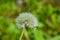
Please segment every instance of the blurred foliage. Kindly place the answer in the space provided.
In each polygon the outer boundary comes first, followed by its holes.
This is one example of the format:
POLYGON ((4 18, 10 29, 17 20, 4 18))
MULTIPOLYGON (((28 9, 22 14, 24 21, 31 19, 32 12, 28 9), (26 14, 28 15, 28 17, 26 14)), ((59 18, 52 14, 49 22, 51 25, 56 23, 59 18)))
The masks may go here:
MULTIPOLYGON (((47 1, 43 0, 21 0, 22 2, 21 6, 18 2, 20 0, 0 0, 0 40, 19 40, 19 38, 21 34, 22 30, 19 30, 16 25, 16 17, 20 14, 18 13, 25 12, 30 12, 35 15, 38 20, 38 22, 39 22, 36 30, 30 29, 27 31, 29 35, 29 36, 31 39, 32 40, 60 40, 60 1, 58 0, 57 1, 55 0, 52 1, 52 0, 50 2, 46 0, 47 1), (56 6, 56 4, 57 4, 57 5, 56 6)), ((25 38, 24 36, 22 40, 26 39, 25 38)))

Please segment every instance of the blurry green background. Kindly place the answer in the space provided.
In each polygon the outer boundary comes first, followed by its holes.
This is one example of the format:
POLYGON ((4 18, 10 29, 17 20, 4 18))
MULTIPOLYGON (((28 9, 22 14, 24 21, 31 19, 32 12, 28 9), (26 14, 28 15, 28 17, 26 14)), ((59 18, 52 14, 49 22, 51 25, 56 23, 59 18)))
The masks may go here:
MULTIPOLYGON (((36 31, 35 32, 31 29, 30 28, 28 32, 27 30, 29 36, 31 40, 60 40, 60 0, 0 0, 0 40, 19 40, 19 38, 21 34, 22 30, 20 30, 17 28, 16 21, 16 17, 20 14, 18 13, 25 12, 30 12, 35 15, 38 21, 38 25, 36 31)), ((25 40, 25 37, 23 36, 22 40, 25 40)))

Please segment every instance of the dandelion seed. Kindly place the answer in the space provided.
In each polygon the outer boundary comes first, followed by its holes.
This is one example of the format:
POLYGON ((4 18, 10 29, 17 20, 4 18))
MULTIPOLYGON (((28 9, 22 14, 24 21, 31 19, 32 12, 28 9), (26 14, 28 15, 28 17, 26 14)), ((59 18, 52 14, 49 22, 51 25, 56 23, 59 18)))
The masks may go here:
POLYGON ((36 27, 38 23, 38 22, 35 16, 30 13, 24 12, 26 13, 23 13, 19 14, 19 15, 16 19, 16 23, 19 29, 23 28, 24 26, 25 25, 30 28, 36 28, 36 27))
POLYGON ((16 4, 19 6, 22 6, 23 4, 23 0, 16 0, 16 4))

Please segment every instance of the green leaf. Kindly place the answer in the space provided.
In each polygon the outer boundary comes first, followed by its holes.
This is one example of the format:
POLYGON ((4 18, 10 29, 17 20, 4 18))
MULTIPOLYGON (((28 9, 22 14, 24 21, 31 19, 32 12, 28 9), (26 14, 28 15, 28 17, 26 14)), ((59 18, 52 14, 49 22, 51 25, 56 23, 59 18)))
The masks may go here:
POLYGON ((44 26, 44 24, 40 22, 39 21, 38 28, 43 28, 44 26))
POLYGON ((14 34, 18 34, 19 32, 19 31, 13 23, 10 23, 10 24, 7 30, 8 33, 14 35, 14 34))
POLYGON ((43 35, 43 31, 41 30, 34 30, 34 32, 35 40, 44 40, 43 35))
POLYGON ((51 39, 52 40, 60 40, 60 36, 57 36, 51 39))

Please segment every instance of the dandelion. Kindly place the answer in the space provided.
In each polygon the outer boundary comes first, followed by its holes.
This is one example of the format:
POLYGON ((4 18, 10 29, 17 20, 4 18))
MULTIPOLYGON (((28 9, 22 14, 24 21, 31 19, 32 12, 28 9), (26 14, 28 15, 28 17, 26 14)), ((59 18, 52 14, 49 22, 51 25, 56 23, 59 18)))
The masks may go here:
POLYGON ((36 27, 38 23, 38 22, 35 16, 30 13, 24 12, 26 13, 19 14, 19 15, 16 19, 16 23, 19 29, 24 27, 25 24, 26 26, 27 27, 32 28, 36 28, 36 27))
POLYGON ((22 5, 23 3, 23 1, 21 0, 17 0, 17 4, 19 5, 22 5))
POLYGON ((27 34, 27 29, 26 31, 25 27, 32 28, 36 28, 38 22, 35 16, 34 16, 30 13, 24 12, 26 13, 23 13, 19 14, 19 15, 16 19, 16 23, 19 29, 23 28, 22 34, 21 35, 19 39, 20 40, 22 39, 23 34, 24 34, 27 40, 30 40, 29 36, 27 34))

